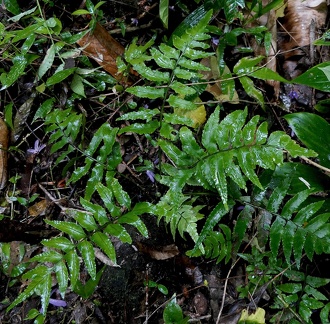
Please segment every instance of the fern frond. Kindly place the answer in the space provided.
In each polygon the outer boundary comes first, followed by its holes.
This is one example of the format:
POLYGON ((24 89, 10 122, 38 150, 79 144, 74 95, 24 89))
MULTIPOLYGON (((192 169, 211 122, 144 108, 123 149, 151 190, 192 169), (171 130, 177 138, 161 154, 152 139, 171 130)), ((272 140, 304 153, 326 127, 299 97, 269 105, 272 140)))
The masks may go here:
POLYGON ((173 188, 170 190, 163 196, 158 204, 152 209, 152 213, 158 217, 159 219, 164 218, 165 222, 170 225, 170 227, 173 238, 175 238, 176 232, 177 230, 184 239, 185 233, 188 233, 195 243, 198 239, 197 225, 197 221, 203 218, 205 216, 199 212, 204 206, 200 205, 192 206, 196 199, 190 199, 190 197, 185 196, 173 190, 173 188))
MULTIPOLYGON (((267 123, 263 122, 258 127, 259 116, 255 116, 246 124, 247 110, 242 111, 237 110, 227 116, 219 123, 219 106, 210 117, 204 128, 201 145, 197 144, 191 131, 187 127, 182 127, 179 134, 181 142, 181 148, 168 141, 162 139, 158 141, 160 147, 168 157, 176 169, 189 170, 189 177, 186 172, 180 173, 173 172, 173 167, 165 166, 164 171, 170 176, 172 184, 178 187, 182 184, 200 185, 209 190, 210 189, 218 191, 225 207, 228 208, 228 177, 232 180, 242 189, 246 190, 246 183, 249 179, 256 187, 263 188, 255 171, 258 165, 265 169, 274 169, 278 165, 282 165, 284 150, 294 156, 302 155, 307 156, 316 156, 315 152, 301 147, 283 132, 275 132, 268 136, 267 123), (181 180, 182 175, 186 181, 181 180), (175 174, 172 178, 170 173, 175 174)), ((165 183, 169 183, 169 181, 165 179, 165 183)))
MULTIPOLYGON (((172 42, 171 45, 162 43, 157 47, 151 47, 153 40, 142 46, 137 45, 135 40, 125 52, 124 56, 126 63, 139 73, 145 82, 145 86, 133 86, 126 89, 126 91, 138 97, 153 99, 159 98, 163 99, 163 107, 168 102, 172 109, 195 110, 198 106, 193 101, 198 95, 196 89, 190 86, 185 85, 185 83, 203 79, 202 71, 209 71, 210 68, 200 63, 200 59, 211 56, 212 52, 208 51, 210 46, 208 41, 211 37, 208 33, 207 27, 212 15, 212 11, 208 11, 202 19, 196 24, 188 28, 179 36, 174 34, 171 38, 172 42), (187 96, 195 96, 194 98, 187 96)), ((168 124, 182 124, 190 127, 194 127, 194 123, 191 118, 187 117, 183 118, 180 114, 171 111, 166 113, 167 119, 163 121, 165 125, 160 131, 162 136, 169 139, 171 138, 170 133, 174 131, 173 127, 168 124)), ((158 126, 154 124, 152 128, 143 128, 143 131, 153 132, 157 130, 161 124, 161 122, 158 126)), ((131 131, 126 127, 121 130, 121 132, 131 131)), ((120 61, 120 66, 125 66, 124 62, 120 61)), ((162 116, 165 116, 164 111, 161 111, 162 116)), ((150 124, 151 120, 145 123, 150 124)), ((135 129, 133 124, 131 128, 135 129)), ((137 127, 142 127, 141 124, 137 127)))

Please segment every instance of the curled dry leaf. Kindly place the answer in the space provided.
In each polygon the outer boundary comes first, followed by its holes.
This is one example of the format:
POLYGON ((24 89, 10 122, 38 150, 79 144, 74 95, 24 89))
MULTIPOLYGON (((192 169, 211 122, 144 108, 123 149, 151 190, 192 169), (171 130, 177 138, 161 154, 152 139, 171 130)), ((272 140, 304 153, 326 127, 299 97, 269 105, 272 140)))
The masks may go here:
POLYGON ((158 260, 164 260, 172 258, 178 255, 179 251, 176 245, 172 244, 157 248, 149 246, 140 242, 136 242, 139 251, 149 255, 152 258, 158 260))
POLYGON ((123 46, 110 35, 105 28, 98 23, 96 23, 95 29, 87 34, 78 41, 78 44, 83 48, 84 54, 93 59, 109 73, 118 81, 122 84, 128 85, 129 83, 126 77, 119 73, 116 62, 117 57, 123 55, 125 50, 123 46))
POLYGON ((283 23, 282 26, 281 36, 279 44, 280 50, 283 54, 285 59, 284 70, 287 73, 286 77, 293 78, 297 76, 302 72, 297 69, 297 60, 302 57, 309 57, 311 65, 313 62, 313 47, 308 50, 304 49, 305 46, 312 46, 313 41, 319 36, 318 33, 325 24, 327 15, 327 0, 308 0, 304 1, 298 0, 288 0, 283 23))
POLYGON ((5 122, 0 118, 0 190, 4 188, 6 186, 7 180, 7 171, 8 155, 7 150, 8 152, 9 138, 9 131, 7 126, 5 122))

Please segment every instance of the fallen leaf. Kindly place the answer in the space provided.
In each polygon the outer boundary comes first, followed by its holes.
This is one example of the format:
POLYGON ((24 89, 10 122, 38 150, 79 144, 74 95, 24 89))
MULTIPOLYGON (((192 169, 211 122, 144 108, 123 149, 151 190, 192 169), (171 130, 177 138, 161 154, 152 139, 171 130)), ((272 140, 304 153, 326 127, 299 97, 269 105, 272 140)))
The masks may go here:
POLYGON ((118 72, 116 61, 117 57, 123 55, 125 50, 123 46, 110 35, 107 30, 98 23, 96 23, 95 29, 88 33, 77 42, 83 49, 84 54, 93 59, 109 73, 118 81, 122 84, 129 85, 128 79, 122 74, 118 72))
POLYGON ((158 248, 155 248, 139 242, 136 243, 139 251, 149 255, 152 258, 158 260, 165 260, 174 257, 180 253, 176 245, 172 244, 158 248))
POLYGON ((6 186, 7 180, 7 171, 8 153, 7 153, 9 142, 9 131, 7 126, 5 122, 0 118, 0 190, 4 188, 6 186))
POLYGON ((50 202, 45 199, 36 203, 30 207, 28 208, 29 216, 35 217, 40 215, 44 214, 46 210, 50 203, 50 202))

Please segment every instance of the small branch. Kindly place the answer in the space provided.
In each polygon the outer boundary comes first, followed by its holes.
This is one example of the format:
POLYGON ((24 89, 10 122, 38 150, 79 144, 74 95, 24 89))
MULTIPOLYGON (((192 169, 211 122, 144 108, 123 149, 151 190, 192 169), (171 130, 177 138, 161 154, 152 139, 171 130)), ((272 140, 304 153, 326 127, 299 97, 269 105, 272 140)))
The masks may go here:
POLYGON ((330 169, 323 166, 303 156, 300 157, 300 158, 305 161, 305 162, 314 166, 327 173, 327 175, 330 175, 330 169))

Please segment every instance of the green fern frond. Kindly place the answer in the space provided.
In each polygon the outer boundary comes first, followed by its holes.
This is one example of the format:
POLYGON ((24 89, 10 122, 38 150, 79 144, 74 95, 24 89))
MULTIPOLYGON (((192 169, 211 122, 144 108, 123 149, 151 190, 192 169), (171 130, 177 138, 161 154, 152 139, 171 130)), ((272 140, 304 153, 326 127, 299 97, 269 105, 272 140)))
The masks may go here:
MULTIPOLYGON (((208 51, 210 46, 209 42, 210 36, 208 33, 207 27, 212 15, 212 11, 208 11, 198 23, 185 30, 180 36, 176 35, 172 35, 172 46, 162 43, 157 47, 152 47, 153 39, 144 45, 138 46, 135 41, 129 46, 125 52, 124 58, 128 66, 131 66, 134 70, 138 72, 145 82, 145 86, 133 86, 126 89, 126 91, 138 97, 142 98, 155 99, 159 98, 163 99, 163 107, 168 103, 172 109, 194 110, 199 106, 192 100, 198 96, 196 88, 185 85, 185 83, 203 79, 203 74, 200 72, 210 70, 208 67, 200 63, 200 59, 211 56, 212 52, 208 51), (196 96, 193 98, 187 96, 196 96)), ((192 127, 194 124, 191 118, 181 116, 172 111, 166 112, 166 121, 165 118, 165 113, 162 108, 160 114, 164 119, 164 125, 160 131, 162 136, 169 139, 171 138, 170 133, 174 131, 173 127, 169 124, 177 124, 186 125, 192 127)), ((152 127, 143 127, 142 124, 134 124, 128 127, 121 129, 120 132, 135 131, 139 128, 143 134, 149 134, 157 130, 163 124, 148 120, 144 123, 149 124, 153 123, 152 127)), ((125 70, 125 63, 120 61, 121 70, 125 70)), ((132 117, 129 112, 119 119, 132 117)))
POLYGON ((180 147, 166 140, 158 140, 159 145, 174 166, 165 165, 164 170, 168 175, 163 184, 171 183, 178 187, 185 184, 200 185, 209 190, 210 189, 218 191, 225 207, 228 208, 228 177, 232 180, 242 189, 246 190, 246 183, 249 179, 256 187, 263 188, 255 171, 258 165, 264 169, 273 169, 283 163, 283 155, 285 151, 295 157, 300 155, 307 156, 316 156, 315 152, 301 147, 283 132, 273 132, 268 137, 267 122, 259 123, 259 116, 255 116, 246 124, 247 110, 242 111, 237 110, 227 116, 219 123, 219 106, 210 117, 204 128, 201 146, 197 143, 191 131, 185 127, 181 128, 179 134, 181 143, 180 147), (175 168, 184 172, 175 172, 175 168))
POLYGON ((197 225, 197 221, 203 218, 205 216, 198 212, 205 206, 201 205, 193 206, 196 199, 191 199, 191 198, 170 189, 161 199, 159 203, 152 208, 152 213, 157 216, 159 220, 164 218, 165 222, 170 225, 170 230, 174 239, 177 231, 184 239, 184 234, 188 233, 194 242, 197 242, 198 238, 197 225))
POLYGON ((76 182, 89 173, 91 174, 88 179, 85 194, 85 199, 89 200, 96 189, 96 185, 104 180, 107 171, 115 170, 117 166, 121 161, 121 157, 119 144, 116 141, 116 137, 118 130, 117 128, 113 128, 107 123, 105 123, 96 131, 87 148, 84 152, 85 157, 86 156, 84 165, 77 168, 73 173, 68 182, 76 182))

